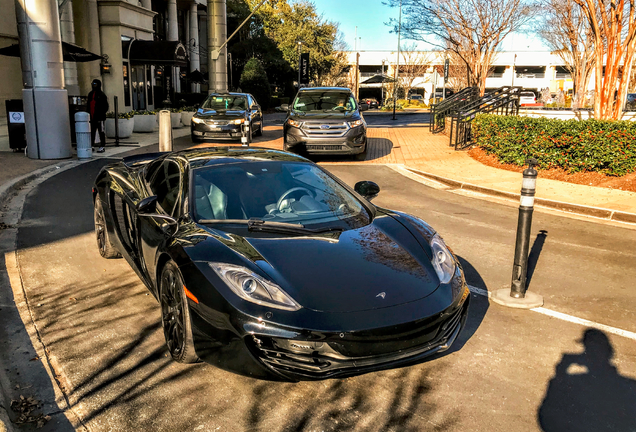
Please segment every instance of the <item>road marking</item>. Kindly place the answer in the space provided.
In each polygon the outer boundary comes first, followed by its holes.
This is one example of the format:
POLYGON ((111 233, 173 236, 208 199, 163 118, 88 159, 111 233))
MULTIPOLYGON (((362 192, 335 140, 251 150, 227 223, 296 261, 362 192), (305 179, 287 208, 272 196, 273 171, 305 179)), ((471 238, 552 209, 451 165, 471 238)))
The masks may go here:
MULTIPOLYGON (((624 337, 636 341, 636 333, 588 320, 552 310, 542 307, 530 309, 530 310, 538 313, 572 323, 597 329, 609 333, 624 337)), ((471 292, 475 294, 487 297, 491 297, 491 293, 489 291, 469 285, 468 286, 471 292)))

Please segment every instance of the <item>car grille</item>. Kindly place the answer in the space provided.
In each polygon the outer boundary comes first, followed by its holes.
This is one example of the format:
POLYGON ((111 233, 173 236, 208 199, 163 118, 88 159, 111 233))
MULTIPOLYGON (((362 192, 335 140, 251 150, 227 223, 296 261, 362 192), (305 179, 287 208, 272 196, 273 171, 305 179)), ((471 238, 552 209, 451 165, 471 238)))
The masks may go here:
POLYGON ((306 145, 306 150, 331 151, 347 150, 349 149, 347 146, 343 145, 306 145))
MULTIPOLYGON (((313 351, 302 350, 290 348, 289 340, 280 342, 276 339, 259 335, 246 339, 247 345, 257 357, 273 370, 288 377, 315 379, 351 375, 386 364, 406 363, 447 349, 447 344, 453 342, 460 330, 463 316, 467 313, 468 301, 451 315, 416 323, 368 332, 355 332, 342 338, 336 334, 332 335, 326 334, 322 344, 324 348, 317 348, 313 351)), ((299 342, 297 346, 309 345, 313 342, 299 342)))
POLYGON ((218 125, 222 126, 230 124, 229 123, 229 121, 225 120, 206 120, 205 124, 206 123, 208 125, 218 125))
POLYGON ((314 137, 340 137, 344 135, 350 128, 347 122, 305 122, 302 126, 302 130, 307 136, 314 137))

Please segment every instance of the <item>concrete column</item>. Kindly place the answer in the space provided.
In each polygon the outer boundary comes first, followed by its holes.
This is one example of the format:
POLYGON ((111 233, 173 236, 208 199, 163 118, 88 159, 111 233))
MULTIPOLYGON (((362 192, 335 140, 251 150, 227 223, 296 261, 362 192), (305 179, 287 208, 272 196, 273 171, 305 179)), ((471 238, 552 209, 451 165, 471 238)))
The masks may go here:
POLYGON ((141 6, 149 10, 152 10, 152 7, 151 0, 141 0, 141 6))
MULTIPOLYGON (((168 0, 168 24, 167 41, 178 41, 178 29, 177 6, 176 0, 168 0)), ((171 67, 172 75, 172 87, 175 92, 179 92, 180 82, 180 67, 171 67)), ((171 102, 175 103, 178 101, 173 101, 171 102)))
POLYGON ((21 54, 22 74, 24 86, 23 92, 26 126, 28 157, 36 159, 58 159, 71 157, 71 146, 68 101, 68 94, 64 87, 64 76, 58 7, 57 0, 16 0, 15 5, 21 54))
MULTIPOLYGON (((73 8, 75 35, 75 39, 77 44, 96 54, 102 54, 99 26, 98 6, 96 0, 69 0, 73 8)), ((91 61, 93 62, 76 63, 78 74, 78 82, 80 89, 80 94, 86 96, 91 89, 91 82, 95 79, 101 79, 100 66, 100 61, 91 61)))
MULTIPOLYGON (((72 4, 71 0, 68 0, 60 9, 60 28, 62 41, 75 44, 75 39, 73 15, 72 4)), ((69 96, 80 96, 80 90, 78 82, 78 74, 76 64, 75 62, 63 62, 64 71, 65 85, 69 96)))
MULTIPOLYGON (((190 26, 189 33, 190 38, 188 41, 190 60, 190 72, 197 70, 201 71, 200 65, 199 48, 200 50, 199 41, 198 14, 196 1, 190 4, 189 22, 190 26)), ((192 83, 191 86, 191 90, 194 94, 200 92, 200 84, 192 83)))
MULTIPOLYGON (((226 40, 227 36, 226 13, 226 0, 207 0, 208 10, 208 51, 217 51, 226 40)), ((217 60, 210 59, 209 68, 209 92, 227 92, 227 47, 224 47, 217 60)))

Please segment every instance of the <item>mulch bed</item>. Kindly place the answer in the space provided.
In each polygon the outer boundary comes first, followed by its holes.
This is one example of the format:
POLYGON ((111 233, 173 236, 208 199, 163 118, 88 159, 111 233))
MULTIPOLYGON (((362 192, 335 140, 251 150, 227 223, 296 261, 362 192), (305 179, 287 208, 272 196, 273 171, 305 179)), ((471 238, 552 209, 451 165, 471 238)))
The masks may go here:
MULTIPOLYGON (((547 170, 539 170, 539 177, 567 182, 571 183, 617 189, 627 191, 636 192, 636 172, 620 177, 608 176, 604 174, 593 172, 584 172, 571 174, 561 169, 551 169, 547 170)), ((521 172, 526 168, 511 164, 504 164, 498 161, 497 156, 486 154, 484 150, 475 146, 468 151, 469 156, 481 163, 488 166, 515 172, 521 172)))

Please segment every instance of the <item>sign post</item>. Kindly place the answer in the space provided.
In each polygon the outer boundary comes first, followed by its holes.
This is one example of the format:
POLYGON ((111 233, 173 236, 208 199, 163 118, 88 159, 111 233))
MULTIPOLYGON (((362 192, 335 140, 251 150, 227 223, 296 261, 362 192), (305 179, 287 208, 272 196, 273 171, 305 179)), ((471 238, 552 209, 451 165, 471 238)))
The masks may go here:
POLYGON ((304 52, 306 53, 301 53, 300 58, 300 72, 299 85, 309 85, 309 52, 304 52))
POLYGON ((446 83, 448 82, 449 74, 449 60, 447 57, 445 60, 444 67, 444 71, 443 69, 444 74, 443 87, 443 93, 442 98, 445 99, 445 93, 446 83))

